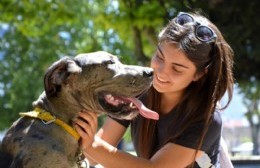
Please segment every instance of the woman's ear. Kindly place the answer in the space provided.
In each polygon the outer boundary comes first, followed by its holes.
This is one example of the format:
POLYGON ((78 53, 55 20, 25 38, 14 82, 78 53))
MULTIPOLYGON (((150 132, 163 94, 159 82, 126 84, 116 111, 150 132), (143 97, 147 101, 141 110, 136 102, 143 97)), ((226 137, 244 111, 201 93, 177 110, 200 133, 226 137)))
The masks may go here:
POLYGON ((194 76, 194 77, 193 81, 197 81, 201 78, 208 73, 208 69, 206 68, 205 67, 204 71, 196 73, 194 76))

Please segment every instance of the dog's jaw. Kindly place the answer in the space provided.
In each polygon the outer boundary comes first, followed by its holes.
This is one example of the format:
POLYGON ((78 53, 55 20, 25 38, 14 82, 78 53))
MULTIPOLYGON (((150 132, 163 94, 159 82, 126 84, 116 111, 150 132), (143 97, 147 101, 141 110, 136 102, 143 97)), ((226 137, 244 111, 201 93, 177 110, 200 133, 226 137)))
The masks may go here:
POLYGON ((100 104, 101 104, 105 111, 107 111, 109 116, 119 119, 131 120, 134 118, 139 114, 140 114, 144 117, 150 119, 158 120, 159 118, 159 114, 147 108, 146 107, 138 98, 134 97, 129 97, 115 96, 111 94, 104 94, 99 100, 100 104))

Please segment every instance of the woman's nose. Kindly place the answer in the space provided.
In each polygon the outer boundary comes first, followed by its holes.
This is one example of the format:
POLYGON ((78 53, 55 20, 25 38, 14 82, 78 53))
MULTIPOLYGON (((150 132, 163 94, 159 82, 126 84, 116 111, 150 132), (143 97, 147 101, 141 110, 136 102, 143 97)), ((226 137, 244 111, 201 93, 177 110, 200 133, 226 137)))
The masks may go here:
POLYGON ((163 64, 162 64, 158 66, 157 72, 159 72, 161 74, 167 75, 167 67, 163 64))

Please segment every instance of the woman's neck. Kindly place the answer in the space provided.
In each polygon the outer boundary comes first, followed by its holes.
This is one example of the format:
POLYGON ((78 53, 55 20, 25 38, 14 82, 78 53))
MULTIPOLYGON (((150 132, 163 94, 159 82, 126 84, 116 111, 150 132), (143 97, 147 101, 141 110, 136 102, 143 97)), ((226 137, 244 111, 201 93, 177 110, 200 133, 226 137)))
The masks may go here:
POLYGON ((161 101, 160 112, 162 114, 166 114, 170 112, 171 112, 172 109, 179 103, 181 98, 183 94, 179 92, 178 93, 174 92, 176 93, 162 93, 161 101))

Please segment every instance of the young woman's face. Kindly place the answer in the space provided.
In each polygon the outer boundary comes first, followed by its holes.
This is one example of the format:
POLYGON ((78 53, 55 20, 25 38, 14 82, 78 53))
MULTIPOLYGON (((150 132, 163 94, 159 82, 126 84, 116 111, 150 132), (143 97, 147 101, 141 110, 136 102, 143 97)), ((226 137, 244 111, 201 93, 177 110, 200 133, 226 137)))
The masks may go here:
POLYGON ((159 45, 154 56, 153 57, 151 62, 151 66, 154 70, 154 74, 153 85, 156 90, 161 93, 171 93, 180 92, 182 93, 185 89, 192 81, 196 81, 198 78, 196 74, 196 68, 194 64, 189 60, 183 51, 178 48, 177 48, 175 44, 171 44, 164 42, 159 45))

